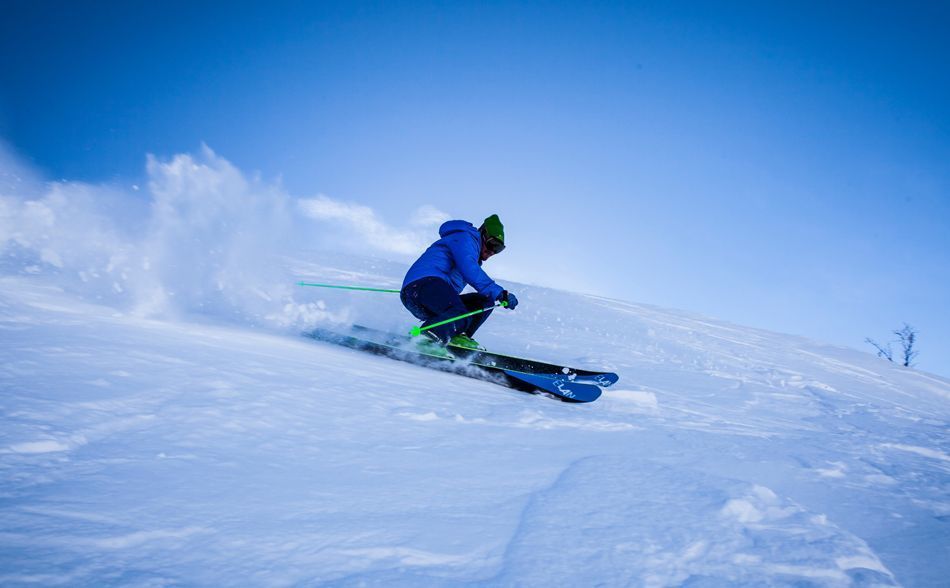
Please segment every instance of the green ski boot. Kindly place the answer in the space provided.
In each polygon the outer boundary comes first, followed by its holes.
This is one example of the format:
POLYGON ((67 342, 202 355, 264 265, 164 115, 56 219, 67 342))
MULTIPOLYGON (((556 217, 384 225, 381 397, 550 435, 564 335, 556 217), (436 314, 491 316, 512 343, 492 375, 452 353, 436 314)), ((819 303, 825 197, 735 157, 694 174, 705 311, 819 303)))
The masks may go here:
POLYGON ((475 350, 484 350, 484 348, 479 345, 479 343, 470 337, 464 334, 457 334, 451 338, 449 345, 475 350))
POLYGON ((427 332, 421 337, 415 341, 416 350, 424 354, 444 359, 456 359, 455 357, 437 337, 427 332))

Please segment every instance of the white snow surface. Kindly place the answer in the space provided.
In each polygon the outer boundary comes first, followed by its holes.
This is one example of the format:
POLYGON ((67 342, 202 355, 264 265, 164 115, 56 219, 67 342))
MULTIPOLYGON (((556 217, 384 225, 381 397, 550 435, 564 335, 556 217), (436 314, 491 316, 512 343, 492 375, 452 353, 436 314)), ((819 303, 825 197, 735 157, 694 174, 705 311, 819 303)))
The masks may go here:
MULTIPOLYGON (((256 206, 206 210, 179 196, 197 191, 205 201, 235 188, 195 189, 194 169, 152 162, 152 212, 140 241, 112 227, 108 211, 91 212, 68 187, 0 201, 0 586, 456 586, 946 586, 950 573, 950 381, 851 350, 671 310, 505 282, 522 300, 516 311, 497 311, 477 337, 493 350, 619 373, 620 382, 592 404, 570 404, 301 337, 313 325, 342 327, 355 322, 385 329, 407 329, 412 319, 394 296, 290 287, 295 279, 381 286, 399 285, 405 265, 362 256, 258 247, 254 238, 234 246, 256 260, 245 265, 213 244, 223 235, 267 235, 276 226, 256 206), (74 219, 84 220, 73 236, 51 237, 63 213, 74 219), (162 181, 163 174, 181 174, 193 183, 162 181)), ((254 204, 261 199, 225 166, 222 173, 254 204)))
POLYGON ((0 350, 2 513, 0 585, 455 585, 824 585, 938 585, 950 575, 947 562, 950 464, 947 424, 949 384, 937 377, 892 366, 866 354, 642 306, 522 286, 522 307, 485 324, 482 340, 492 348, 618 371, 622 380, 593 405, 573 405, 261 328, 224 322, 151 320, 85 301, 32 278, 7 276, 0 281, 0 350))

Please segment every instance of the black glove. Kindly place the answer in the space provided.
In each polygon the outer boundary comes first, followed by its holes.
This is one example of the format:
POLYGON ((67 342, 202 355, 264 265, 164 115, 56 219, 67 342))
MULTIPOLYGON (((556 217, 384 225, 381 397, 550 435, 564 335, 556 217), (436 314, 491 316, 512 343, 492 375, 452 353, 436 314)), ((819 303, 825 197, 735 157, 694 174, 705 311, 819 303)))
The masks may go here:
POLYGON ((514 294, 504 290, 499 297, 498 301, 503 303, 509 310, 513 310, 518 304, 518 299, 514 294))

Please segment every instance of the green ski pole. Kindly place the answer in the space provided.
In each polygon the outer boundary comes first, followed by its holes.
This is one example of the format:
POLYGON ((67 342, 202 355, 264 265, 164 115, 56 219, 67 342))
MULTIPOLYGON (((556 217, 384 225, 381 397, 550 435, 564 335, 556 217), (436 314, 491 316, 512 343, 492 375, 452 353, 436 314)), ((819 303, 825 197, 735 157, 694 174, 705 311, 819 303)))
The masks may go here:
POLYGON ((410 336, 418 336, 423 332, 439 326, 443 325, 484 312, 489 311, 498 306, 507 306, 507 302, 501 302, 501 303, 481 309, 476 310, 423 327, 416 326, 411 329, 410 336))
POLYGON ((400 290, 392 289, 387 289, 353 286, 337 285, 316 283, 302 282, 302 281, 295 284, 301 286, 317 287, 339 289, 366 291, 389 293, 400 293, 400 290))

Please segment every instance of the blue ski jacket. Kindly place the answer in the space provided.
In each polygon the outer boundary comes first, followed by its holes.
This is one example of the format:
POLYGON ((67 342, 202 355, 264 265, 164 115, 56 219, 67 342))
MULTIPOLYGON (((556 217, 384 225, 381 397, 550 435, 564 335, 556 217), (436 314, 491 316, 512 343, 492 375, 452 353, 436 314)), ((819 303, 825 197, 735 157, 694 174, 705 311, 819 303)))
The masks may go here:
POLYGON ((480 266, 481 237, 479 231, 469 222, 461 220, 450 220, 441 225, 439 232, 441 238, 432 244, 410 268, 405 276, 403 287, 424 277, 437 277, 446 281, 460 294, 466 284, 471 285, 479 295, 484 296, 493 301, 501 295, 503 288, 493 281, 480 266))

